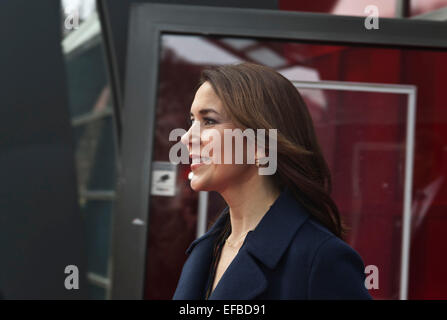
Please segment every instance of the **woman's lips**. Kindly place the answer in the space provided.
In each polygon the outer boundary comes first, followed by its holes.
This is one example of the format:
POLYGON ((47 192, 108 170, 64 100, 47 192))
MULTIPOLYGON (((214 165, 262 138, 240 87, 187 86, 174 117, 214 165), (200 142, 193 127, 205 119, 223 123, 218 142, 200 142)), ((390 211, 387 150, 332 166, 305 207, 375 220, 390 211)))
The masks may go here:
POLYGON ((190 166, 191 170, 193 170, 198 168, 209 163, 206 162, 210 162, 210 159, 205 157, 202 157, 201 159, 198 157, 193 157, 192 160, 193 160, 190 166), (201 162, 198 162, 199 161, 201 162))

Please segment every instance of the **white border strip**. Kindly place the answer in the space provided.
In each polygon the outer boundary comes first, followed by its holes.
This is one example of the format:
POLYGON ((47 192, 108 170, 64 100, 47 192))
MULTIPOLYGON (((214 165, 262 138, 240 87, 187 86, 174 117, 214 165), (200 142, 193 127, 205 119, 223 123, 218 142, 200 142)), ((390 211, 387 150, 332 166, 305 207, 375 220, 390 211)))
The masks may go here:
POLYGON ((291 81, 296 87, 301 88, 336 90, 342 90, 404 94, 408 94, 407 111, 406 150, 404 193, 402 239, 401 247, 400 286, 399 298, 402 300, 408 300, 408 283, 409 269, 410 249, 411 227, 411 213, 412 190, 414 147, 415 132, 416 110, 416 96, 417 88, 413 85, 400 85, 373 83, 345 82, 335 81, 321 81, 317 82, 301 81, 291 81))

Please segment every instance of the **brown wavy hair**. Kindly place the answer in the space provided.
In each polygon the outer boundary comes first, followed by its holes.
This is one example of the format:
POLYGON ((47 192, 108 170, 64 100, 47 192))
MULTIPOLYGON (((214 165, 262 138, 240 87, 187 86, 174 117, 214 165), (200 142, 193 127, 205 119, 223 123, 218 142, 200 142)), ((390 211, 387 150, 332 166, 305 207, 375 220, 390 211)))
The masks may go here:
POLYGON ((277 169, 272 178, 280 191, 287 186, 292 192, 296 200, 308 210, 312 217, 328 229, 339 238, 344 239, 348 230, 343 223, 337 207, 330 195, 332 186, 330 172, 318 142, 311 117, 307 107, 296 87, 286 78, 271 68, 253 63, 241 63, 207 68, 202 71, 198 86, 207 81, 211 84, 216 94, 220 98, 227 113, 235 125, 244 130, 248 128, 255 129, 266 129, 266 133, 271 129, 277 129, 277 169))

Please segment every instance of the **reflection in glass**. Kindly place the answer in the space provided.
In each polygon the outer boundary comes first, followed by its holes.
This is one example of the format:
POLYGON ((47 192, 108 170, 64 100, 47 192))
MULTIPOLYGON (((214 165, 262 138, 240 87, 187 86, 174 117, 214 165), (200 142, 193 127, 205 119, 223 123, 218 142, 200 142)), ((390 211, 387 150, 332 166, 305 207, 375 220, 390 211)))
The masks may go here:
MULTIPOLYGON (((368 86, 409 85, 417 87, 414 146, 414 166, 409 211, 411 215, 411 240, 409 285, 408 292, 410 299, 445 297, 447 284, 441 268, 447 261, 436 254, 447 250, 441 229, 447 228, 446 209, 447 187, 444 182, 447 144, 447 112, 445 91, 442 86, 447 70, 447 52, 410 49, 331 45, 226 37, 162 34, 161 42, 160 64, 156 111, 156 122, 153 161, 168 161, 169 148, 175 143, 168 140, 169 132, 175 128, 187 128, 187 119, 201 70, 208 66, 247 61, 271 66, 291 80, 319 84, 331 81, 348 85, 353 82, 368 86)), ((375 299, 398 299, 399 294, 404 203, 407 169, 409 96, 403 93, 305 88, 301 86, 300 90, 312 114, 320 143, 327 158, 333 177, 333 196, 351 230, 347 240, 362 256, 366 265, 378 265, 380 273, 380 289, 369 291, 375 299)), ((184 250, 196 236, 198 195, 190 189, 188 179, 189 167, 185 165, 179 167, 176 195, 172 198, 151 196, 149 212, 148 248, 145 299, 171 299, 185 258, 184 250)), ((208 200, 209 224, 219 212, 222 202, 208 200)))
POLYGON ((94 1, 62 1, 66 14, 78 10, 80 17, 80 23, 79 28, 68 31, 62 42, 66 66, 71 122, 74 134, 74 142, 80 207, 87 236, 87 246, 86 251, 88 270, 79 270, 86 273, 89 284, 89 299, 108 299, 111 284, 109 277, 109 258, 110 250, 112 210, 115 197, 116 160, 114 116, 108 77, 105 65, 100 25, 94 1))

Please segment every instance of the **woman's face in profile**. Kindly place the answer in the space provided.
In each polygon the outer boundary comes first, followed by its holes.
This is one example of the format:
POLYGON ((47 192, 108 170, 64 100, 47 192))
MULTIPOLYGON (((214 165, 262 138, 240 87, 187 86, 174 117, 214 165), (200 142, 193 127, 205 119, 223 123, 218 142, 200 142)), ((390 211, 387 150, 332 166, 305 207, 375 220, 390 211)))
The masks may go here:
POLYGON ((249 178, 250 175, 253 174, 252 170, 246 170, 255 165, 247 165, 246 156, 246 144, 244 140, 243 157, 243 164, 235 164, 235 158, 234 137, 232 137, 232 159, 231 164, 224 164, 224 157, 225 153, 224 142, 224 129, 236 129, 236 128, 226 113, 221 100, 215 93, 209 82, 204 82, 196 92, 190 111, 191 125, 187 133, 182 136, 181 142, 188 147, 190 158, 191 168, 193 175, 190 183, 193 190, 198 191, 223 191, 229 186, 249 178), (191 155, 196 156, 201 155, 202 159, 199 164, 197 160, 191 159, 191 155), (200 145, 200 150, 192 148, 193 141, 197 146, 200 145), (209 159, 204 157, 209 155, 209 159))

